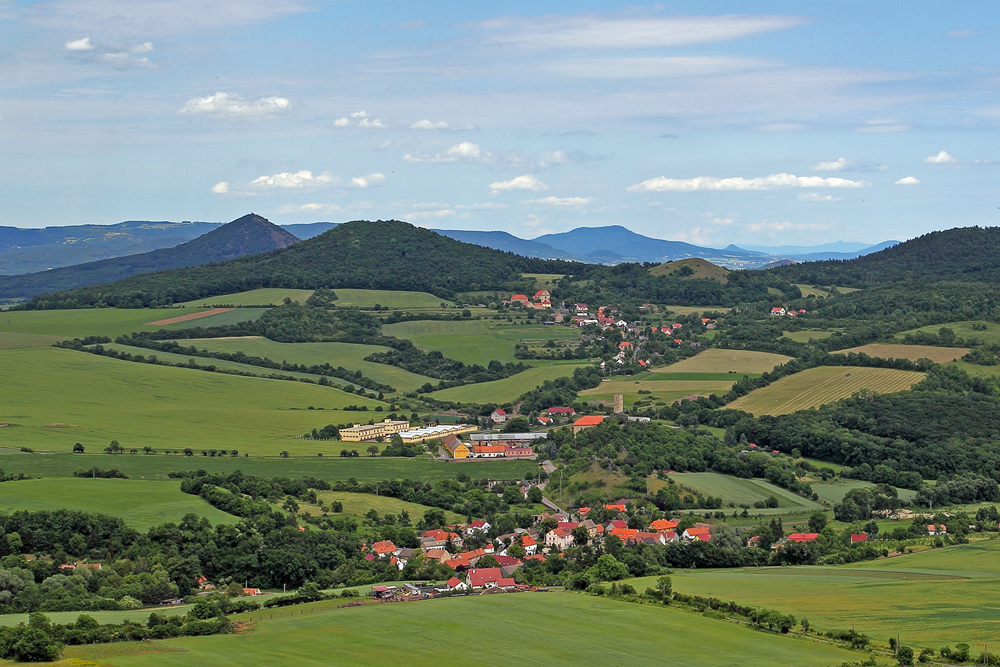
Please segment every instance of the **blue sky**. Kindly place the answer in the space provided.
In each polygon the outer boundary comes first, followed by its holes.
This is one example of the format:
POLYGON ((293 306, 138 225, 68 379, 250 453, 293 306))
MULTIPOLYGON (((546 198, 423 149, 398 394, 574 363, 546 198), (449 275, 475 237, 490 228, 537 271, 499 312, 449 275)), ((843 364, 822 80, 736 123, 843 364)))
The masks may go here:
POLYGON ((505 230, 525 238, 582 226, 620 224, 650 236, 720 246, 730 243, 799 244, 908 238, 934 229, 1000 223, 1000 5, 994 2, 679 2, 636 6, 603 2, 495 3, 272 0, 53 0, 44 2, 0 1, 0 224, 27 227, 146 219, 227 221, 252 210, 278 223, 396 218, 433 228, 505 230))

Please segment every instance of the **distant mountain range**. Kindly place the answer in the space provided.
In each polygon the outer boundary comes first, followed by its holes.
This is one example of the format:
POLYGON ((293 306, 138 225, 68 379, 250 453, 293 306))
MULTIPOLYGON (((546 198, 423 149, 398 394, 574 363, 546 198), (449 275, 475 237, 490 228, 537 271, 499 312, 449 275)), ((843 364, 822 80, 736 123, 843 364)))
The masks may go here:
POLYGON ((210 231, 194 239, 173 247, 21 275, 0 276, 0 298, 11 299, 111 282, 134 275, 223 261, 246 255, 252 255, 290 246, 300 240, 292 234, 257 215, 251 213, 223 226, 216 226, 210 231))

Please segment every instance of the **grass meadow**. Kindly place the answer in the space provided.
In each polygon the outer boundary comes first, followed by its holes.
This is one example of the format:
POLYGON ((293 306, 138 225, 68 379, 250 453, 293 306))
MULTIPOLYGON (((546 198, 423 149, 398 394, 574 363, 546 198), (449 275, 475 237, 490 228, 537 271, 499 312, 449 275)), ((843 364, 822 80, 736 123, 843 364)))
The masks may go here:
MULTIPOLYGON (((427 382, 436 383, 435 379, 416 374, 394 366, 364 361, 364 357, 376 352, 383 352, 390 349, 382 346, 348 343, 325 342, 321 343, 282 343, 259 337, 199 339, 178 341, 184 346, 190 345, 205 350, 231 353, 241 351, 249 355, 269 358, 278 362, 284 361, 308 365, 329 363, 335 367, 341 366, 353 371, 360 371, 367 377, 378 382, 391 385, 401 392, 413 391, 427 382)), ((330 378, 333 383, 343 382, 338 378, 330 378)), ((215 363, 208 360, 199 360, 199 363, 215 363)))
POLYGON ((334 290, 337 295, 336 306, 354 306, 362 308, 370 308, 376 305, 393 309, 439 309, 443 303, 451 307, 452 302, 446 300, 428 293, 422 292, 338 288, 334 290))
MULTIPOLYGON (((655 373, 625 377, 616 377, 602 383, 596 387, 579 392, 583 400, 611 403, 614 394, 622 394, 626 406, 631 406, 639 399, 664 401, 670 404, 686 396, 698 395, 723 394, 728 391, 739 376, 729 374, 728 379, 719 380, 693 379, 679 379, 685 374, 677 374, 673 379, 661 378, 655 373), (650 392, 649 394, 638 394, 639 391, 650 392)), ((704 374, 690 374, 695 376, 704 374)))
POLYGON ((428 601, 331 609, 332 602, 320 603, 275 612, 273 620, 261 612, 246 617, 258 619, 249 633, 142 643, 138 648, 127 644, 68 648, 65 657, 125 667, 163 666, 199 664, 207 667, 238 664, 269 665, 295 665, 396 666, 482 665, 496 662, 497 656, 530 654, 544 664, 555 666, 663 665, 667 655, 670 663, 690 667, 758 667, 783 665, 826 667, 856 658, 858 654, 815 642, 770 634, 668 608, 627 603, 572 593, 528 593, 520 594, 456 597, 428 601), (464 637, 480 637, 481 641, 456 641, 464 637))
MULTIPOLYGON (((778 508, 772 509, 770 513, 785 513, 789 511, 814 511, 823 508, 819 504, 762 480, 754 479, 744 479, 712 472, 702 473, 675 473, 668 476, 678 484, 699 492, 706 496, 721 497, 724 503, 751 504, 757 501, 764 501, 772 495, 778 500, 778 508)), ((654 481, 662 485, 666 483, 654 478, 650 480, 651 488, 654 481)))
POLYGON ((39 348, 2 351, 0 358, 0 421, 11 425, 0 430, 0 446, 23 447, 48 451, 70 451, 77 441, 91 451, 100 450, 115 438, 127 449, 148 446, 155 448, 235 449, 255 455, 276 455, 283 450, 302 456, 333 449, 335 444, 298 440, 294 437, 330 423, 348 423, 380 416, 376 413, 344 412, 338 409, 351 404, 374 406, 380 403, 328 387, 287 381, 252 378, 123 361, 63 349, 39 348))
POLYGON ((849 397, 854 393, 863 390, 869 390, 878 393, 891 393, 906 390, 923 379, 926 375, 918 372, 866 367, 839 367, 815 367, 783 378, 766 387, 755 390, 731 403, 727 407, 746 411, 758 415, 780 415, 819 406, 849 397))
MULTIPOLYGON (((343 506, 343 514, 348 516, 363 517, 372 509, 376 510, 381 517, 391 513, 399 517, 401 512, 406 511, 412 523, 419 521, 430 507, 389 497, 369 494, 331 491, 319 491, 316 496, 326 504, 335 501, 341 502, 343 506)), ((450 523, 457 523, 465 521, 465 517, 450 511, 445 511, 446 521, 450 523)), ((308 504, 300 504, 300 509, 311 514, 319 514, 319 507, 308 504)))
POLYGON ((657 368, 653 373, 727 373, 731 372, 738 374, 734 381, 744 374, 759 374, 770 371, 775 367, 788 361, 791 357, 770 353, 752 351, 711 348, 691 357, 665 367, 657 368))
POLYGON ((31 311, 0 311, 0 334, 27 334, 53 336, 59 339, 92 336, 102 336, 115 337, 137 331, 156 331, 162 329, 177 328, 181 325, 151 326, 146 323, 170 317, 199 312, 196 308, 150 309, 105 309, 92 309, 31 311))
POLYGON ((941 328, 951 329, 957 337, 965 339, 976 339, 985 344, 995 345, 1000 344, 1000 324, 978 320, 970 320, 927 326, 920 328, 896 333, 895 338, 902 339, 907 334, 913 334, 921 332, 937 335, 941 328), (973 327, 985 328, 979 331, 973 327))
POLYGON ((364 447, 358 447, 361 443, 303 441, 319 452, 327 451, 323 457, 311 456, 298 458, 226 457, 167 455, 122 454, 114 455, 100 453, 70 454, 54 454, 24 453, 14 449, 0 449, 0 468, 9 473, 27 473, 40 478, 71 478, 74 471, 93 467, 116 468, 134 480, 167 480, 170 472, 202 470, 214 473, 228 473, 239 469, 246 474, 267 477, 297 477, 310 476, 328 481, 345 481, 353 477, 360 481, 374 481, 390 479, 410 479, 428 481, 453 479, 462 472, 476 479, 515 479, 534 475, 539 469, 535 461, 473 461, 458 463, 437 462, 426 458, 407 459, 375 457, 341 458, 338 453, 343 447, 356 448, 363 454, 364 447))
POLYGON ((811 340, 823 340, 832 336, 835 331, 819 330, 812 330, 807 329, 796 331, 787 331, 783 332, 783 337, 798 342, 807 343, 811 340))
MULTIPOLYGON (((898 632, 902 643, 913 647, 938 649, 947 644, 968 643, 980 651, 984 642, 995 643, 1000 635, 1000 617, 997 613, 997 601, 1000 597, 1000 541, 992 540, 843 566, 821 566, 773 567, 730 570, 678 571, 673 576, 674 589, 685 594, 709 595, 749 605, 757 604, 806 618, 818 630, 855 628, 883 645, 898 632)), ((650 585, 650 578, 632 581, 639 591, 650 585)))
POLYGON ((313 294, 314 290, 309 290, 274 288, 262 288, 238 293, 227 294, 189 301, 178 305, 185 307, 230 306, 244 306, 281 305, 286 297, 295 302, 303 303, 313 294))
POLYGON ((946 363, 955 361, 969 352, 968 348, 943 347, 933 346, 872 343, 865 345, 836 351, 836 353, 863 353, 872 357, 904 359, 915 361, 925 358, 938 363, 946 363))
POLYGON ((530 345, 551 340, 574 340, 580 336, 579 330, 571 327, 529 325, 483 320, 464 321, 422 321, 404 322, 383 326, 383 332, 387 335, 409 339, 420 348, 426 351, 439 351, 446 357, 470 364, 486 365, 494 359, 504 363, 517 361, 514 355, 515 344, 522 342, 530 345))
POLYGON ((460 386, 434 392, 428 395, 437 400, 481 403, 502 403, 514 400, 529 390, 549 380, 571 375, 575 369, 586 365, 579 362, 549 362, 532 360, 526 363, 538 365, 508 378, 489 382, 460 386))
POLYGON ((0 485, 0 512, 27 511, 47 511, 66 509, 105 514, 121 518, 131 527, 141 531, 168 522, 179 522, 185 514, 194 513, 209 519, 213 525, 221 523, 235 523, 238 518, 211 506, 200 497, 180 492, 180 480, 166 481, 153 481, 129 479, 49 478, 6 482, 0 485))

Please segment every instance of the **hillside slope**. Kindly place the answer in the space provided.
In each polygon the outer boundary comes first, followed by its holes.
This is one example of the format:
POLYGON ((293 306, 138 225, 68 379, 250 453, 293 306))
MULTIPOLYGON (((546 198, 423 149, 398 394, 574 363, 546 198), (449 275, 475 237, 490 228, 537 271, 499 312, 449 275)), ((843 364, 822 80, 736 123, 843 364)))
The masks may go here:
POLYGON ((458 291, 506 289, 524 273, 567 273, 570 267, 567 263, 532 259, 460 242, 400 221, 356 221, 342 224, 316 237, 264 255, 238 258, 222 264, 192 267, 133 277, 113 283, 36 298, 28 307, 65 307, 98 303, 134 307, 158 303, 174 303, 260 288, 349 288, 424 291, 447 298, 458 291))
POLYGON ((683 242, 651 238, 636 233, 619 225, 592 228, 582 227, 567 232, 544 235, 536 238, 534 242, 548 245, 578 257, 587 257, 593 260, 609 262, 622 261, 649 261, 660 262, 692 257, 704 257, 717 258, 725 256, 740 257, 759 257, 759 253, 753 253, 734 247, 723 250, 702 247, 683 242))
POLYGON ((245 255, 258 254, 290 246, 298 241, 296 237, 259 216, 252 214, 238 219, 183 244, 136 255, 125 256, 18 276, 0 276, 0 298, 19 298, 110 282, 140 274, 224 261, 245 255))
POLYGON ((534 257, 550 259, 580 259, 574 255, 545 244, 534 241, 522 239, 504 231, 439 230, 432 230, 437 233, 463 242, 512 253, 528 257, 534 257))
POLYGON ((137 254, 176 246, 218 228, 222 223, 204 222, 127 221, 111 225, 74 225, 29 229, 0 226, 0 275, 18 275, 111 258, 137 254))
POLYGON ((930 233, 881 251, 851 260, 814 262, 771 269, 790 282, 799 283, 859 287, 896 282, 923 282, 946 281, 1000 283, 1000 227, 968 227, 930 233))
POLYGON ((674 276, 682 278, 714 280, 723 284, 728 284, 730 271, 700 258, 689 258, 691 259, 678 260, 658 265, 649 269, 651 274, 661 276, 674 276))

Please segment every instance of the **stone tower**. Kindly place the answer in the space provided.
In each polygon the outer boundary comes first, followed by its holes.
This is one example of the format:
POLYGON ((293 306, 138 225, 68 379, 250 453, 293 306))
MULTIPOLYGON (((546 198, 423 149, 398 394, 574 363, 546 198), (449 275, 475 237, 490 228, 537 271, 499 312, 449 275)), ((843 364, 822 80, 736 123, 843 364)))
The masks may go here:
POLYGON ((616 415, 624 412, 624 403, 622 394, 614 394, 613 401, 613 411, 616 415))

